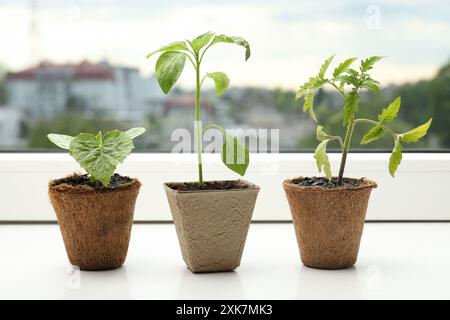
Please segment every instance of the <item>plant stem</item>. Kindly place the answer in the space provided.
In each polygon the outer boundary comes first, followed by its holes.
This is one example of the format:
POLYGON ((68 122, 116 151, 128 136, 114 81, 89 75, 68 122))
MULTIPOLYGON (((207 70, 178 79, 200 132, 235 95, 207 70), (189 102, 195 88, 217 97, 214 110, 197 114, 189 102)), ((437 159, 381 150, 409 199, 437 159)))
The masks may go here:
POLYGON ((202 136, 202 130, 200 124, 200 91, 201 87, 200 76, 200 63, 197 56, 196 58, 196 86, 195 109, 195 115, 197 135, 196 138, 197 150, 198 166, 199 184, 203 186, 203 180, 202 159, 202 142, 201 144, 202 136))
POLYGON ((342 156, 340 166, 339 174, 337 184, 342 186, 343 182, 343 176, 344 174, 347 157, 350 146, 351 140, 352 137, 355 124, 354 116, 353 115, 348 124, 342 152, 342 156))

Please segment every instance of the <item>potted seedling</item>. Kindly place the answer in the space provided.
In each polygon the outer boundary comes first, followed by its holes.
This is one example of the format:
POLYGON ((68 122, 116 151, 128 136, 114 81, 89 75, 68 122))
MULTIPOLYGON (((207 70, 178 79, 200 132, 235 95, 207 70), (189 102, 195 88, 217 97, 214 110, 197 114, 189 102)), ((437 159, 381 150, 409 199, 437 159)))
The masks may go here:
POLYGON ((360 90, 368 89, 379 94, 379 82, 370 77, 369 72, 382 57, 374 56, 361 61, 357 71, 350 66, 358 59, 354 58, 347 59, 336 67, 329 78, 325 74, 333 59, 333 55, 323 63, 318 74, 301 86, 297 94, 297 99, 304 98, 303 112, 308 112, 314 121, 318 122, 314 112, 313 101, 316 93, 323 85, 330 85, 343 97, 343 122, 346 127, 345 138, 325 132, 322 125, 317 127, 317 138, 320 142, 314 155, 319 171, 324 171, 326 177, 300 177, 284 181, 284 186, 292 215, 303 264, 309 267, 324 269, 338 269, 350 267, 356 263, 369 199, 372 189, 378 187, 375 182, 364 178, 360 179, 348 178, 344 176, 346 161, 355 127, 359 125, 368 125, 370 129, 362 139, 361 144, 368 144, 381 138, 386 134, 393 138, 394 146, 389 163, 389 172, 393 177, 402 159, 402 144, 416 142, 425 135, 431 124, 432 119, 420 126, 405 133, 396 133, 387 125, 397 117, 401 102, 400 96, 382 110, 376 120, 358 118, 360 90), (339 174, 333 178, 326 150, 328 145, 336 141, 342 150, 339 174))
POLYGON ((195 71, 196 94, 195 99, 195 135, 198 164, 198 181, 181 183, 177 182, 164 184, 184 260, 190 270, 195 273, 206 272, 232 271, 240 265, 241 258, 259 188, 255 185, 244 180, 224 181, 204 181, 202 163, 202 137, 204 132, 209 129, 218 129, 224 142, 221 151, 222 162, 230 169, 243 177, 249 164, 249 152, 246 146, 240 143, 237 138, 219 126, 212 124, 202 127, 200 113, 200 91, 203 84, 207 79, 212 80, 215 85, 217 95, 221 95, 229 87, 230 79, 222 72, 215 72, 207 73, 201 78, 201 66, 207 51, 218 43, 228 43, 244 47, 246 60, 250 58, 250 47, 247 41, 239 37, 232 37, 209 32, 195 38, 191 41, 174 42, 151 53, 147 57, 161 53, 156 63, 156 77, 163 92, 167 95, 182 73, 186 62, 191 63, 195 71))
POLYGON ((48 135, 49 140, 59 147, 70 151, 70 154, 86 172, 86 174, 74 174, 61 179, 49 181, 49 197, 56 214, 70 263, 84 270, 106 270, 120 267, 125 261, 128 249, 133 219, 135 204, 141 184, 137 179, 126 177, 115 173, 117 165, 123 162, 134 148, 133 139, 142 134, 146 130, 142 128, 135 128, 126 132, 116 131, 94 134, 82 133, 74 137, 65 135, 53 134, 48 135))

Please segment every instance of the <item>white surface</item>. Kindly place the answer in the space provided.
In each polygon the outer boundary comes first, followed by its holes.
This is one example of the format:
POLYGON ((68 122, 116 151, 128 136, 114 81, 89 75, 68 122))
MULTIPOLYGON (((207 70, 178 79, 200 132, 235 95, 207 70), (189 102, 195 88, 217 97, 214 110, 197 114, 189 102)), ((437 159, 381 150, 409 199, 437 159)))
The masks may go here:
POLYGON ((181 257, 173 224, 135 225, 127 261, 123 268, 107 272, 83 272, 79 275, 80 287, 76 290, 77 278, 66 273, 68 264, 58 227, 54 225, 0 225, 0 299, 93 299, 267 299, 437 299, 450 298, 450 223, 431 224, 419 223, 388 223, 366 224, 358 263, 355 268, 338 271, 326 271, 309 269, 301 265, 292 224, 252 224, 241 266, 236 272, 228 273, 195 275, 186 270, 181 257))
MULTIPOLYGON (((450 175, 450 154, 404 154, 402 163, 394 180, 388 173, 389 154, 349 154, 346 176, 367 177, 378 182, 379 186, 372 194, 367 216, 368 220, 450 220, 450 211, 448 207, 448 199, 450 175)), ((62 177, 80 168, 68 154, 0 154, 0 175, 2 179, 0 186, 0 221, 44 221, 56 220, 47 196, 47 184, 50 179, 62 177)), ((139 178, 144 183, 137 204, 135 217, 137 221, 167 221, 171 220, 167 199, 162 186, 164 182, 196 180, 196 154, 170 154, 132 154, 117 172, 139 178)), ((291 220, 285 195, 281 186, 284 179, 303 175, 319 175, 312 154, 251 154, 251 163, 245 178, 261 187, 254 214, 254 220, 291 220)), ((204 175, 207 180, 237 179, 239 176, 231 172, 221 162, 219 154, 204 154, 204 175)), ((330 154, 332 169, 336 172, 340 158, 340 154, 330 154)))

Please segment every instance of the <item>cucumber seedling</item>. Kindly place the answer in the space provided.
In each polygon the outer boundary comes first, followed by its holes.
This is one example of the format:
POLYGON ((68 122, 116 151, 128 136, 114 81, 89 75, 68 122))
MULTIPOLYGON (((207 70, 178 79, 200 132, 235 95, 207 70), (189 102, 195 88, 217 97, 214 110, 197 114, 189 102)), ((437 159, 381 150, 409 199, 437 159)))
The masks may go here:
POLYGON ((50 134, 47 136, 50 141, 59 147, 70 151, 70 154, 89 175, 92 182, 99 181, 102 185, 107 186, 115 172, 117 165, 123 162, 128 156, 134 148, 133 139, 139 136, 145 132, 145 128, 134 128, 124 132, 117 130, 111 131, 104 134, 100 131, 97 135, 88 133, 81 133, 75 137, 57 134, 50 134))

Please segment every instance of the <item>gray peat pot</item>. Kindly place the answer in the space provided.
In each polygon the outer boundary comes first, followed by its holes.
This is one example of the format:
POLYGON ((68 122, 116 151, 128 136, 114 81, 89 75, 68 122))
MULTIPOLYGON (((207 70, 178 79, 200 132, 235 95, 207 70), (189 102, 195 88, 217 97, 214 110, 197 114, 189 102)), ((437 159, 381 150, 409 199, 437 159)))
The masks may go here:
POLYGON ((255 204, 260 187, 243 180, 239 180, 234 182, 246 187, 242 189, 212 190, 201 190, 185 191, 177 190, 177 186, 183 183, 165 183, 164 186, 175 225, 178 238, 183 258, 189 270, 195 273, 220 272, 232 271, 239 267, 252 217, 255 204))
POLYGON ((284 181, 283 186, 287 196, 292 216, 301 257, 303 264, 308 267, 320 269, 343 269, 353 266, 357 260, 369 200, 372 189, 378 187, 375 182, 365 179, 354 179, 346 178, 345 180, 359 183, 357 188, 333 188, 329 189, 318 186, 300 186, 292 181, 302 180, 303 176, 295 179, 284 181))

